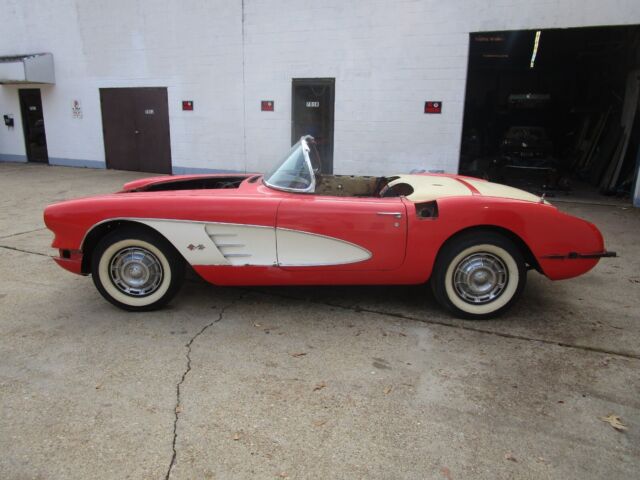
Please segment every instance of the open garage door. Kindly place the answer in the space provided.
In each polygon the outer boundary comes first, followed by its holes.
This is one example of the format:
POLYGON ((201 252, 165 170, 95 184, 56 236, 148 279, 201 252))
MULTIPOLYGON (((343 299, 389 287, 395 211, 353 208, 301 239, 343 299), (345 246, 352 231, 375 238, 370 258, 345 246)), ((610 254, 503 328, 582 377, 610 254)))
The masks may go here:
POLYGON ((603 201, 605 196, 631 198, 637 177, 637 167, 640 138, 639 96, 640 88, 640 26, 582 28, 471 33, 470 37, 469 64, 460 165, 460 173, 488 178, 552 197, 603 201))

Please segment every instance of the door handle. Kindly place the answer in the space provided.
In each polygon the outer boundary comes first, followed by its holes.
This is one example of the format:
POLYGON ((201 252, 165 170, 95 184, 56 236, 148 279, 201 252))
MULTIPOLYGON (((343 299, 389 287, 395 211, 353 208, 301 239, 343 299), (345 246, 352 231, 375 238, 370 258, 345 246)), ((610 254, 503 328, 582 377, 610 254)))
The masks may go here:
POLYGON ((377 215, 382 216, 393 216, 393 217, 398 219, 402 218, 402 213, 400 212, 377 212, 377 215))

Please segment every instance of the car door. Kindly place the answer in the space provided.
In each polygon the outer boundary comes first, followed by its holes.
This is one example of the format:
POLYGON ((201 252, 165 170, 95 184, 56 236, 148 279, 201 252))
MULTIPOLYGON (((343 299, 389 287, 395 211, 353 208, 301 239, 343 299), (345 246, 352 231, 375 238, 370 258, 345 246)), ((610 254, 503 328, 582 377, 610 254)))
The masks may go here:
POLYGON ((278 265, 283 269, 300 268, 343 270, 391 270, 401 266, 405 256, 407 229, 406 209, 400 198, 370 198, 338 197, 298 194, 286 194, 278 207, 276 222, 276 238, 278 265))

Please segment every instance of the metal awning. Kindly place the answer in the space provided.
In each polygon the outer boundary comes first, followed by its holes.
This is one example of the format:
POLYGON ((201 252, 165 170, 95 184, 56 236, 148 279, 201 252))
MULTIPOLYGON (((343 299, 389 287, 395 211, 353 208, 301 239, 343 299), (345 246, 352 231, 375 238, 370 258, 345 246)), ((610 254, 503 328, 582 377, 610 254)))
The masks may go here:
POLYGON ((40 53, 36 54, 31 54, 7 56, 0 56, 0 84, 19 84, 28 83, 55 84, 53 57, 52 53, 40 53))

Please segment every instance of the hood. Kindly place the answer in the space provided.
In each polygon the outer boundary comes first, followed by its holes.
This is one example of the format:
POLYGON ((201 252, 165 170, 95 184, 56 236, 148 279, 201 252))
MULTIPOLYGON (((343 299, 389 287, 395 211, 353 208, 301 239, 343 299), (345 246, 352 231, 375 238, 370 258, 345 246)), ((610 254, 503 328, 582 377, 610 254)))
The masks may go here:
POLYGON ((393 186, 403 183, 410 185, 414 192, 405 197, 409 200, 415 202, 427 202, 446 197, 454 197, 478 195, 496 198, 501 198, 540 203, 544 201, 541 197, 519 189, 471 177, 457 175, 437 174, 419 174, 415 175, 400 175, 388 185, 393 186))

